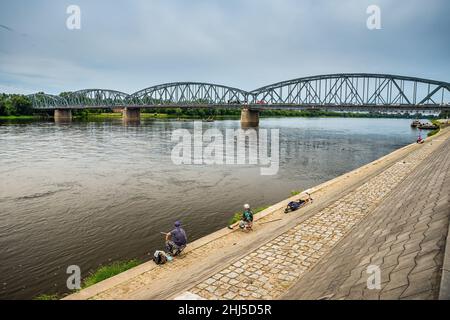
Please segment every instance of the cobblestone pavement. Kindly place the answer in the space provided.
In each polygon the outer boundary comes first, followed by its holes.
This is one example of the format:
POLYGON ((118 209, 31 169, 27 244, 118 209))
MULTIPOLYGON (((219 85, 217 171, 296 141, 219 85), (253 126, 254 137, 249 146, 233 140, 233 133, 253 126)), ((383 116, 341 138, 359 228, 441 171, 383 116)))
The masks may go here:
POLYGON ((437 270, 439 261, 442 257, 442 236, 448 220, 448 189, 442 188, 449 166, 449 140, 441 147, 438 156, 423 161, 433 150, 428 144, 412 152, 401 162, 396 163, 305 221, 267 243, 238 261, 231 264, 193 287, 189 291, 207 299, 278 299, 297 283, 290 298, 319 298, 332 293, 334 298, 371 298, 381 294, 385 297, 412 297, 419 292, 432 291, 429 286, 438 276, 437 271, 430 274, 430 269, 437 270), (383 290, 377 293, 364 291, 367 279, 364 274, 368 263, 381 265, 384 285, 383 290), (368 222, 353 228, 370 215, 372 224, 368 222), (402 183, 412 173, 419 179, 417 183, 411 178, 402 183), (350 233, 354 234, 346 241, 341 241, 350 233), (296 283, 306 274, 304 282, 296 283), (403 188, 400 193, 397 188, 400 184, 403 188), (388 206, 385 198, 391 199, 388 206), (433 213, 440 208, 438 215, 433 213))
POLYGON ((411 175, 396 188, 395 193, 391 195, 365 220, 305 277, 300 280, 283 298, 290 299, 319 299, 325 297, 336 299, 437 299, 450 216, 450 139, 411 175), (381 268, 381 290, 367 290, 367 268, 370 264, 381 268))

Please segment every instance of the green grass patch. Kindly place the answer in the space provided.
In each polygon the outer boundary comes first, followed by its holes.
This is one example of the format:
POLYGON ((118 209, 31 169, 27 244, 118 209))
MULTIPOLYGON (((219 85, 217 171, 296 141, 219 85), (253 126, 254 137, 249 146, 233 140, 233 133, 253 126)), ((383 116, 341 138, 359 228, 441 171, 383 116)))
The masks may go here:
MULTIPOLYGON (((122 113, 87 113, 80 116, 76 116, 76 118, 92 120, 111 119, 121 119, 122 117, 122 113)), ((141 113, 140 115, 141 119, 151 118, 158 119, 164 118, 168 118, 166 114, 141 113)))
POLYGON ((427 136, 430 137, 431 137, 439 133, 440 132, 440 128, 435 130, 434 130, 430 132, 429 132, 427 136))
MULTIPOLYGON (((233 225, 234 224, 242 219, 242 212, 236 212, 233 216, 229 221, 229 225, 233 225)), ((256 215, 261 212, 268 208, 270 206, 262 206, 264 207, 259 207, 254 210, 253 211, 254 215, 256 215)))
MULTIPOLYGON (((81 287, 84 289, 102 281, 112 277, 130 269, 139 265, 143 262, 137 259, 134 259, 129 261, 119 261, 108 265, 102 266, 100 268, 93 272, 86 278, 84 280, 81 287)), ((56 294, 40 294, 32 299, 41 301, 48 300, 60 300, 63 296, 56 294)))
MULTIPOLYGON (((198 119, 206 119, 206 116, 201 116, 182 114, 177 115, 177 114, 158 113, 142 112, 140 114, 141 119, 181 119, 185 120, 198 119)), ((80 120, 85 120, 96 121, 112 119, 122 119, 122 113, 106 113, 108 112, 100 113, 93 113, 85 111, 77 114, 74 114, 74 118, 80 120)), ((213 117, 216 120, 221 120, 240 119, 240 114, 239 116, 229 115, 218 115, 213 117)), ((3 117, 6 119, 15 119, 12 117, 3 117)), ((18 117, 18 119, 26 119, 23 117, 18 117)), ((37 118, 30 118, 33 119, 39 119, 37 118)), ((2 118, 0 116, 0 121, 2 118)))
POLYGON ((441 126, 441 122, 439 120, 435 119, 436 120, 431 120, 431 123, 436 126, 439 127, 441 126))
POLYGON ((126 271, 141 264, 141 261, 137 259, 135 259, 128 261, 120 261, 107 265, 101 267, 94 272, 85 279, 84 280, 82 286, 83 289, 88 287, 126 271))
POLYGON ((429 132, 427 136, 430 137, 431 137, 439 133, 441 129, 441 125, 440 121, 436 120, 431 120, 432 124, 438 127, 438 129, 434 130, 430 132, 429 132))
POLYGON ((290 194, 292 196, 296 196, 302 193, 302 191, 300 190, 292 190, 290 194))
MULTIPOLYGON (((205 116, 189 115, 183 114, 179 115, 173 114, 157 113, 159 114, 145 113, 141 113, 141 117, 145 118, 164 119, 178 119, 189 120, 193 119, 198 120, 202 119, 206 119, 209 118, 205 116)), ((218 116, 213 116, 214 120, 229 120, 240 119, 240 116, 226 115, 216 115, 218 116)))
POLYGON ((49 294, 42 294, 33 298, 33 300, 41 301, 54 300, 60 300, 60 296, 57 294, 47 295, 49 294))
POLYGON ((40 116, 29 115, 25 115, 23 116, 0 116, 0 120, 32 120, 36 119, 37 120, 43 118, 40 116))
POLYGON ((122 114, 120 113, 99 113, 101 114, 93 113, 88 113, 87 116, 88 119, 94 118, 98 119, 103 118, 107 119, 108 118, 121 118, 122 116, 122 114))

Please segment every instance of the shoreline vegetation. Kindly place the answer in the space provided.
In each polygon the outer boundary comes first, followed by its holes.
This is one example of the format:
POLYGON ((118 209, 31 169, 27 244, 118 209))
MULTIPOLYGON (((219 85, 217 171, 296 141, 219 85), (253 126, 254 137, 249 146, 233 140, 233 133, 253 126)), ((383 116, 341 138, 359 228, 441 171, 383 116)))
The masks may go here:
POLYGON ((432 120, 431 121, 432 124, 438 128, 428 133, 427 137, 431 137, 439 133, 441 129, 450 126, 450 121, 448 118, 444 120, 443 119, 439 120, 436 119, 432 120))
MULTIPOLYGON (((95 284, 117 275, 135 267, 143 263, 140 259, 133 259, 126 261, 119 261, 113 262, 107 265, 101 266, 99 268, 92 272, 82 281, 81 290, 85 289, 95 284)), ((75 292, 73 292, 62 295, 58 293, 50 294, 42 294, 37 296, 32 299, 35 300, 59 300, 66 296, 75 292)))
POLYGON ((431 137, 439 133, 441 129, 441 122, 437 120, 433 120, 431 121, 433 125, 437 127, 437 129, 433 130, 426 135, 429 137, 431 137))
POLYGON ((138 259, 133 259, 128 261, 117 261, 107 265, 102 266, 92 273, 86 278, 84 280, 82 285, 82 289, 84 289, 114 276, 137 266, 144 262, 138 259))
MULTIPOLYGON (((268 110, 261 111, 260 118, 281 118, 285 117, 298 118, 381 118, 404 119, 420 119, 436 120, 440 118, 445 118, 446 115, 430 116, 403 114, 366 113, 339 112, 318 110, 301 110, 297 111, 287 110, 268 110)), ((206 119, 211 117, 215 120, 236 120, 240 119, 240 109, 237 115, 235 110, 221 109, 221 114, 199 114, 190 111, 197 109, 186 109, 186 111, 180 114, 169 113, 165 112, 151 113, 145 111, 141 113, 141 119, 164 119, 177 120, 206 119)), ((104 110, 94 112, 92 111, 83 110, 73 112, 73 116, 74 120, 85 121, 107 120, 122 119, 122 113, 105 112, 104 110)), ((24 115, 0 115, 0 121, 36 121, 49 120, 54 117, 51 113, 43 113, 24 115)))

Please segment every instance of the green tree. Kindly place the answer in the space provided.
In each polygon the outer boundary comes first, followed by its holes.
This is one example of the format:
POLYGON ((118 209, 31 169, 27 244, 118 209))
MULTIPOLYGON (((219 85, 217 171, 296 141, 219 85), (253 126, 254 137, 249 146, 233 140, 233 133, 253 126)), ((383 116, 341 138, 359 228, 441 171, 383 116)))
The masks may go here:
POLYGON ((1 94, 0 97, 0 116, 4 116, 6 115, 6 111, 5 100, 6 100, 5 96, 6 96, 5 94, 1 94))
POLYGON ((11 98, 11 102, 15 111, 17 115, 29 115, 33 114, 32 103, 29 98, 22 95, 13 95, 11 98))
POLYGON ((176 108, 175 111, 175 113, 178 117, 182 115, 183 114, 183 110, 180 108, 176 108))
POLYGON ((7 95, 2 95, 2 98, 0 102, 0 114, 6 116, 16 115, 17 114, 16 109, 15 109, 9 96, 7 95))

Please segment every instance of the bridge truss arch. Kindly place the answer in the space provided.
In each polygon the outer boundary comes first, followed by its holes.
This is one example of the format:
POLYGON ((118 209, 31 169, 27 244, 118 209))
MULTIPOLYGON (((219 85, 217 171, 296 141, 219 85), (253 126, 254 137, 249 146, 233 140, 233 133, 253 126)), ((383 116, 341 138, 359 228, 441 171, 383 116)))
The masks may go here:
POLYGON ((440 106, 447 105, 450 101, 450 83, 418 78, 384 74, 351 73, 346 74, 335 74, 314 76, 285 81, 270 85, 251 91, 257 100, 269 105, 282 105, 321 106, 378 106, 395 107, 400 106, 409 107, 440 106))
POLYGON ((30 100, 34 109, 39 109, 43 110, 52 109, 57 109, 70 108, 67 100, 59 96, 42 93, 36 93, 34 94, 27 95, 27 96, 30 100))
POLYGON ((121 107, 126 106, 128 99, 129 95, 120 91, 100 89, 87 89, 78 91, 67 93, 64 97, 69 105, 75 108, 108 108, 121 107))
POLYGON ((250 94, 246 91, 231 87, 220 85, 207 83, 193 82, 176 82, 172 83, 163 84, 147 88, 130 95, 128 99, 128 105, 145 106, 192 106, 192 107, 205 105, 210 106, 239 105, 248 102, 250 94))
POLYGON ((65 108, 78 109, 113 108, 132 107, 139 108, 166 107, 209 108, 220 107, 224 108, 237 107, 250 107, 260 109, 280 108, 281 109, 314 107, 337 110, 361 110, 366 111, 383 109, 410 111, 424 110, 433 111, 450 109, 450 83, 419 78, 384 74, 350 73, 305 77, 273 84, 249 92, 241 89, 216 84, 196 82, 177 82, 158 85, 147 88, 130 95, 120 91, 100 89, 88 89, 62 94, 58 96, 41 93, 28 95, 35 109, 61 109, 65 108))

